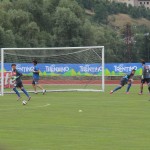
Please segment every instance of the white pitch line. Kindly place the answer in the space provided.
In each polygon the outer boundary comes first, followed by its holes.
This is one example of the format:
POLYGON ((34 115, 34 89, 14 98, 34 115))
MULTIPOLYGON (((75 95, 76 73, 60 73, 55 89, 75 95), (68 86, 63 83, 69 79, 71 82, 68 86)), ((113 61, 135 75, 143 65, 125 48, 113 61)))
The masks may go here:
MULTIPOLYGON (((30 107, 22 106, 23 108, 12 108, 0 109, 0 111, 3 110, 1 111, 6 110, 23 110, 25 108, 26 109, 31 109, 38 108, 42 108, 50 106, 52 104, 46 104, 42 106, 36 106, 30 107)), ((28 105, 28 104, 27 103, 27 105, 28 105)))
POLYGON ((50 106, 52 104, 46 104, 42 106, 28 107, 31 108, 41 108, 50 106))

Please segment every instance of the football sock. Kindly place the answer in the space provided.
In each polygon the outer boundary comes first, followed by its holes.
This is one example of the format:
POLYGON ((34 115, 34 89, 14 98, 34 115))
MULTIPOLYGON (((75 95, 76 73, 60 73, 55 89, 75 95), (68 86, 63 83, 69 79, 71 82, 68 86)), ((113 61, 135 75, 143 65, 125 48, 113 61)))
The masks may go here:
POLYGON ((149 93, 150 91, 150 84, 149 82, 148 87, 149 93))
POLYGON ((18 95, 16 96, 20 97, 20 95, 17 89, 15 88, 13 88, 13 91, 18 95))
POLYGON ((126 92, 129 92, 131 86, 131 82, 130 84, 128 84, 126 92))
POLYGON ((113 91, 114 92, 122 88, 120 87, 122 86, 120 86, 116 87, 113 91))
POLYGON ((25 89, 23 89, 25 88, 21 89, 28 98, 29 96, 29 95, 25 89))

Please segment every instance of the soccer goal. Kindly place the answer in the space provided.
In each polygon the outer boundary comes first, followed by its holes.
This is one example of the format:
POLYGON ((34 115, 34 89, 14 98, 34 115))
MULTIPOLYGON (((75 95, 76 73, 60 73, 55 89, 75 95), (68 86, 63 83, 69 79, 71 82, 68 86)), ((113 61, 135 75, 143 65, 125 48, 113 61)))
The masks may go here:
POLYGON ((0 77, 1 75, 0 84, 0 94, 3 95, 6 93, 13 93, 11 87, 13 86, 11 81, 8 77, 11 70, 11 64, 14 63, 16 64, 19 71, 23 73, 23 78, 22 76, 23 83, 25 87, 29 92, 33 92, 32 85, 32 72, 33 66, 32 61, 36 59, 38 63, 37 65, 40 70, 40 77, 39 84, 43 85, 47 92, 58 91, 91 91, 95 92, 104 91, 104 46, 91 46, 87 47, 67 47, 45 48, 2 48, 1 51, 1 69, 0 67, 1 72, 0 77))

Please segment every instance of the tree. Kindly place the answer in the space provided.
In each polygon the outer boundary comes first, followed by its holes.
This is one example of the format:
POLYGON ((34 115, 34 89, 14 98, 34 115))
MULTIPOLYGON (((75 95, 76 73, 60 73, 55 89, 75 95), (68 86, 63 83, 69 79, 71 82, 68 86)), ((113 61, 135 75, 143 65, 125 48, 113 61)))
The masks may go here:
POLYGON ((57 7, 55 15, 55 21, 54 36, 55 45, 60 46, 78 46, 82 44, 81 32, 82 24, 83 26, 82 10, 74 0, 73 0, 68 3, 69 2, 65 0, 61 0, 59 4, 59 7, 57 7))
POLYGON ((7 30, 6 32, 5 30, 4 43, 4 47, 12 47, 10 48, 16 47, 15 37, 12 31, 13 30, 7 30))
POLYGON ((58 7, 56 13, 56 22, 54 30, 54 35, 55 45, 60 46, 76 46, 81 45, 80 31, 81 27, 81 23, 80 19, 76 17, 74 13, 68 8, 64 8, 58 7))
POLYGON ((5 43, 4 37, 5 33, 4 34, 4 30, 0 25, 0 46, 1 48, 4 47, 4 43, 5 43))
POLYGON ((107 22, 108 12, 106 6, 102 3, 97 5, 96 5, 95 9, 95 13, 94 20, 99 23, 103 23, 107 24, 107 22))
POLYGON ((10 16, 10 21, 12 25, 11 29, 13 29, 15 33, 16 32, 20 32, 20 29, 22 25, 24 26, 28 24, 30 19, 30 14, 29 13, 22 10, 14 10, 10 9, 8 12, 9 18, 10 16))

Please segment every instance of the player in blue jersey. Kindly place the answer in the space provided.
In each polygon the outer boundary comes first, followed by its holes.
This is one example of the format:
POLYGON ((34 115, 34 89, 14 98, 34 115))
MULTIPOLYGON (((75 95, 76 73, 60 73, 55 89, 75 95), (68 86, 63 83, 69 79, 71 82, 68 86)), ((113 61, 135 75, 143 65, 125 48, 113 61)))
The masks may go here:
POLYGON ((110 94, 111 94, 122 88, 124 85, 128 84, 126 92, 126 94, 129 94, 129 91, 131 87, 133 81, 133 77, 135 73, 136 70, 134 68, 129 75, 124 75, 126 76, 122 77, 120 81, 120 85, 110 92, 110 94))
POLYGON ((34 89, 35 94, 37 94, 37 90, 36 90, 38 86, 42 91, 43 95, 47 92, 46 91, 39 83, 40 76, 39 75, 40 71, 38 66, 37 65, 37 61, 35 60, 33 60, 33 66, 34 64, 33 71, 33 78, 32 85, 34 89))
POLYGON ((139 95, 142 95, 143 93, 143 86, 145 82, 147 83, 149 92, 150 94, 150 67, 146 65, 145 61, 143 60, 141 60, 142 66, 142 73, 141 82, 139 95))
POLYGON ((25 89, 24 90, 23 84, 21 79, 22 75, 23 74, 16 69, 16 64, 12 64, 11 67, 12 67, 12 71, 11 78, 14 84, 13 91, 17 94, 18 98, 17 100, 20 100, 21 98, 20 94, 17 89, 18 88, 20 88, 27 97, 28 98, 28 102, 31 98, 25 89))

